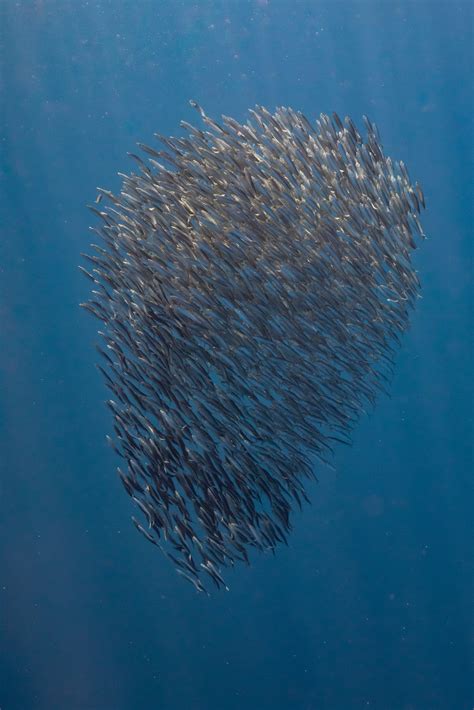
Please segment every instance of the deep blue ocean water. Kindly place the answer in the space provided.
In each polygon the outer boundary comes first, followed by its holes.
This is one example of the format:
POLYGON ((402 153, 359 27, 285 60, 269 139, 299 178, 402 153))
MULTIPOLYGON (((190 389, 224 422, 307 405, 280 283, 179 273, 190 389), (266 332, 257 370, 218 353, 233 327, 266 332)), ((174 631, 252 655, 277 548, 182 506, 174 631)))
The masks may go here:
POLYGON ((382 0, 362 2, 303 0, 134 0, 1 0, 0 15, 0 710, 469 710, 473 708, 473 291, 473 2, 467 1, 382 0), (415 255, 424 291, 398 356, 390 397, 381 396, 376 407, 356 428, 353 447, 337 449, 333 464, 309 490, 314 504, 295 516, 290 545, 229 574, 230 591, 201 596, 176 575, 171 565, 137 534, 129 520, 133 509, 115 474, 116 457, 104 441, 111 428, 105 385, 94 366, 97 323, 77 306, 88 297, 89 285, 76 268, 91 239, 86 203, 94 201, 96 186, 119 188, 117 173, 133 169, 126 155, 138 141, 150 142, 153 132, 179 134, 179 120, 197 121, 188 99, 197 99, 213 117, 223 113, 243 120, 248 107, 289 105, 311 117, 334 110, 359 122, 363 113, 377 123, 387 153, 406 162, 412 177, 422 183, 428 205, 422 221, 428 238, 415 255))

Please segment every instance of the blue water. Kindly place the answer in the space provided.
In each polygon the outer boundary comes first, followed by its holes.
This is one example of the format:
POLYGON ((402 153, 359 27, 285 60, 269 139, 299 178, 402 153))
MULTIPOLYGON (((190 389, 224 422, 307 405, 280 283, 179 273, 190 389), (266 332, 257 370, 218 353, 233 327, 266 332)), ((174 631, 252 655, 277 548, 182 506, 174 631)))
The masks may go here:
POLYGON ((473 214, 473 2, 265 0, 133 0, 2 0, 0 12, 0 708, 4 710, 468 710, 473 707, 473 352, 472 234, 473 214), (104 438, 111 428, 106 389, 94 366, 97 323, 76 305, 87 297, 89 285, 76 268, 91 238, 86 203, 94 200, 96 185, 118 189, 117 172, 133 169, 126 155, 137 141, 150 142, 153 132, 177 133, 180 119, 197 121, 188 99, 197 99, 209 114, 244 118, 247 107, 289 105, 312 117, 334 110, 359 122, 364 113, 378 124, 386 152, 407 163, 411 176, 423 183, 428 207, 422 219, 428 238, 415 255, 424 291, 399 355, 391 392, 356 429, 353 447, 336 450, 334 468, 320 471, 320 482, 309 489, 314 504, 295 516, 290 545, 228 575, 231 591, 202 597, 174 573, 171 565, 136 533, 130 521, 131 505, 115 474, 116 461, 104 438))

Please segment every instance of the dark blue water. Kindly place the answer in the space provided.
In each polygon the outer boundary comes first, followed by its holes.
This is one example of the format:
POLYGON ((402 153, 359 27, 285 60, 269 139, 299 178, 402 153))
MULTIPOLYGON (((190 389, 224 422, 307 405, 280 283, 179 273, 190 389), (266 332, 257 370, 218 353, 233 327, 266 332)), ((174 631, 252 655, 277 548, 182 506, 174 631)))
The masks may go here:
POLYGON ((2 0, 0 8, 0 702, 1 710, 464 710, 472 709, 473 615, 473 320, 472 301, 473 145, 473 3, 455 1, 320 2, 315 0, 140 1, 2 0), (88 284, 75 268, 90 239, 86 203, 94 200, 96 185, 118 189, 117 172, 133 168, 126 157, 136 141, 150 142, 153 131, 176 134, 180 120, 197 120, 188 99, 197 99, 210 115, 228 114, 242 120, 248 107, 289 105, 313 117, 333 110, 358 120, 365 113, 378 124, 387 154, 406 161, 412 177, 421 181, 429 207, 422 220, 429 238, 416 255, 424 292, 399 355, 391 392, 357 428, 353 447, 336 451, 335 471, 323 470, 310 492, 314 504, 296 517, 291 545, 229 575, 231 591, 200 597, 132 527, 130 502, 115 475, 116 459, 104 440, 111 427, 104 385, 94 366, 96 323, 76 305, 88 296, 88 284))

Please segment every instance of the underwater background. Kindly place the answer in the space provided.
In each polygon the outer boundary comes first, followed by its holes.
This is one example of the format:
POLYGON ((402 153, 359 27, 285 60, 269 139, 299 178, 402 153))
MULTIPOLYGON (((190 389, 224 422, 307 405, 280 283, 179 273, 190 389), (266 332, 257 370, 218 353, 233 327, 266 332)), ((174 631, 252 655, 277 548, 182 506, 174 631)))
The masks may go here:
POLYGON ((473 326, 473 6, 472 2, 412 1, 321 2, 314 0, 138 1, 2 0, 0 10, 0 710, 340 710, 470 710, 473 706, 473 326), (98 324, 77 305, 89 296, 89 286, 76 267, 92 238, 86 203, 94 203, 96 186, 119 190, 118 173, 133 169, 127 154, 138 140, 150 144, 153 132, 180 135, 179 120, 196 121, 188 99, 197 99, 210 116, 230 115, 240 121, 254 105, 294 107, 313 120, 322 112, 350 115, 360 127, 365 113, 378 125, 386 154, 406 162, 411 177, 422 184, 428 206, 421 219, 427 236, 415 255, 423 291, 398 354, 391 390, 355 428, 352 447, 337 447, 332 466, 318 470, 319 482, 307 488, 313 504, 293 516, 294 532, 275 555, 254 554, 251 568, 240 565, 226 576, 231 591, 200 595, 177 575, 168 561, 138 535, 130 520, 133 508, 116 475, 117 457, 104 441, 112 426, 105 385, 95 367, 98 324))

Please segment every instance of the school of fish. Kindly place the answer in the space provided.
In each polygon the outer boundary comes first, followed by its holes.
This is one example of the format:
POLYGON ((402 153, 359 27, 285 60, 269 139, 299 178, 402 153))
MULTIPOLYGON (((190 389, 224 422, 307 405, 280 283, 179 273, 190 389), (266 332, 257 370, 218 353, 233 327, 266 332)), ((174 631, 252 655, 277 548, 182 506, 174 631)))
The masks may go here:
POLYGON ((337 441, 347 442, 354 423, 391 376, 393 352, 408 325, 410 312, 420 291, 411 255, 423 233, 418 216, 425 203, 421 187, 411 182, 404 164, 385 157, 376 127, 365 117, 365 139, 350 119, 323 115, 312 125, 304 115, 289 108, 278 108, 273 114, 258 105, 244 124, 224 115, 220 123, 208 117, 196 102, 190 101, 201 119, 201 129, 182 121, 185 137, 170 138, 159 135, 156 148, 139 144, 143 157, 132 155, 137 171, 123 176, 120 195, 100 188, 93 210, 101 220, 94 229, 100 237, 82 270, 94 284, 91 299, 82 305, 103 322, 100 368, 110 390, 115 436, 108 440, 125 462, 117 473, 138 510, 133 522, 143 536, 170 557, 178 572, 199 591, 207 591, 209 582, 226 589, 224 569, 238 561, 249 563, 250 549, 271 550, 288 538, 293 507, 307 500, 304 481, 316 475, 318 460, 327 461, 337 441))

